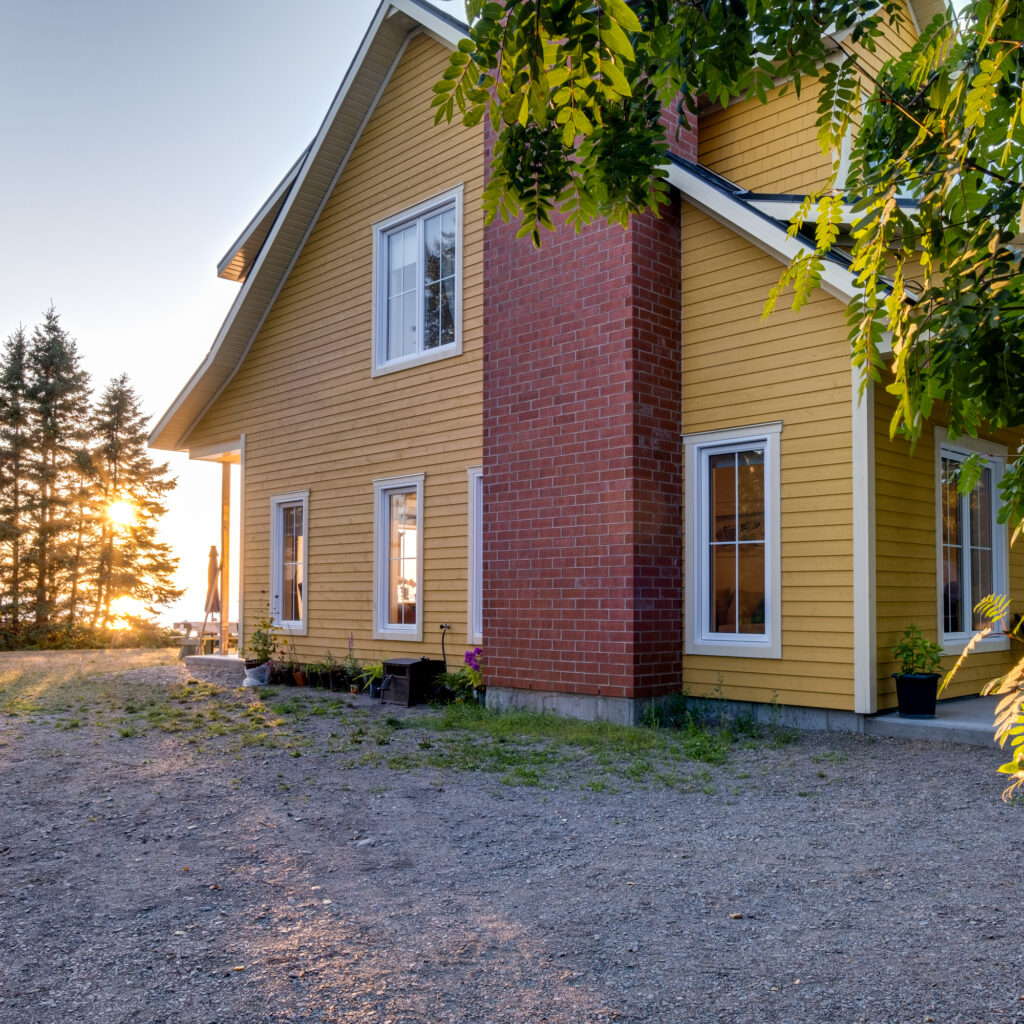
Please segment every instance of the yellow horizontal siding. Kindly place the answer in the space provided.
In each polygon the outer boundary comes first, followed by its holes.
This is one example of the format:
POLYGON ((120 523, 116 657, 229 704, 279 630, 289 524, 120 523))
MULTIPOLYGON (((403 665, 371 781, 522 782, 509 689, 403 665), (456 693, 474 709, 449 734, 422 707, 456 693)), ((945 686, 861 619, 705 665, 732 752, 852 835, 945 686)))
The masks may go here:
MULTIPOLYGON (((899 669, 891 653, 906 626, 915 622, 929 639, 937 639, 939 631, 937 542, 936 529, 937 504, 935 466, 934 426, 927 424, 914 450, 903 438, 889 439, 889 423, 895 408, 895 398, 876 385, 874 393, 875 413, 876 549, 876 612, 879 709, 896 706, 895 685, 890 675, 899 669)), ((976 694, 985 682, 1006 672, 1013 660, 1014 652, 985 651, 972 653, 944 695, 950 697, 976 694)), ((1024 550, 1017 546, 1010 548, 1009 575, 1010 595, 1017 595, 1017 611, 1024 582, 1024 550)), ((1018 439, 1007 432, 993 438, 1014 452, 1018 439)), ((953 667, 955 656, 943 659, 943 672, 953 667)), ((936 422, 944 424, 940 409, 936 422)))
POLYGON ((686 203, 682 211, 683 321, 683 431, 688 433, 781 420, 782 659, 764 659, 685 655, 683 671, 684 688, 696 695, 718 688, 728 698, 852 709, 853 624, 852 619, 852 478, 850 369, 843 306, 825 293, 818 293, 799 315, 781 307, 765 322, 761 317, 765 298, 781 272, 781 264, 686 203))
POLYGON ((428 99, 447 62, 446 50, 424 35, 411 41, 321 215, 236 376, 194 430, 187 442, 194 447, 246 435, 244 574, 245 617, 247 630, 268 605, 270 496, 293 490, 309 488, 308 637, 293 640, 296 655, 307 660, 345 653, 350 631, 359 657, 438 655, 440 621, 452 623, 451 648, 459 648, 466 636, 468 495, 466 467, 482 463, 481 387, 483 224, 478 202, 483 186, 483 130, 458 124, 434 126, 428 99), (460 184, 464 186, 462 252, 462 355, 371 378, 372 224, 460 184), (424 643, 372 640, 373 479, 425 472, 423 523, 424 562, 423 599, 424 643))
POLYGON ((702 115, 699 122, 698 151, 701 163, 744 187, 757 192, 792 194, 806 194, 821 186, 827 178, 831 163, 821 152, 816 139, 815 123, 819 88, 814 84, 805 84, 799 97, 790 83, 771 92, 766 105, 754 100, 734 103, 729 107, 702 115))
MULTIPOLYGON (((770 92, 766 105, 755 100, 735 102, 727 108, 708 111, 700 115, 698 151, 700 162, 751 191, 803 195, 814 191, 824 184, 831 170, 831 159, 821 151, 816 138, 817 103, 820 90, 815 82, 805 81, 798 97, 791 81, 770 92)), ((867 74, 874 76, 885 61, 905 50, 917 36, 904 7, 904 19, 897 25, 886 25, 872 52, 861 46, 856 48, 859 62, 867 74)))

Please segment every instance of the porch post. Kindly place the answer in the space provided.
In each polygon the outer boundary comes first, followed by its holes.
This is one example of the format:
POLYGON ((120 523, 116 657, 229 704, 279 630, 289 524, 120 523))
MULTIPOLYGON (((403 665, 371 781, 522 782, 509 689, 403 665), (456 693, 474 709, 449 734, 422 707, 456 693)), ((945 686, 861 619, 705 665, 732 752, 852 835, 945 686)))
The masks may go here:
POLYGON ((225 656, 228 652, 229 618, 230 525, 230 515, 231 467, 229 461, 223 461, 222 466, 221 509, 221 555, 219 589, 221 610, 219 647, 220 653, 225 656))
POLYGON ((854 712, 866 715, 877 712, 877 654, 875 573, 874 403, 872 383, 860 394, 861 370, 851 366, 853 494, 853 540, 854 712))

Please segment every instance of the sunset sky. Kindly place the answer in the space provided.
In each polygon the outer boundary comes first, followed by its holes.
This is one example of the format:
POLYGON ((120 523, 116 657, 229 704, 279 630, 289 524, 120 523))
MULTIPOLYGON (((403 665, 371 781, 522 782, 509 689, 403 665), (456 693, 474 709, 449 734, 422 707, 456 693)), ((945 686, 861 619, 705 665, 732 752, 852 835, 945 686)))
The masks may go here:
MULTIPOLYGON (((8 337, 21 323, 31 329, 51 303, 58 309, 98 390, 117 373, 127 372, 152 416, 163 414, 209 349, 239 286, 217 278, 215 265, 316 132, 378 4, 372 0, 181 0, 169 5, 130 0, 4 0, 4 55, 0 68, 0 132, 6 143, 0 174, 2 241, 0 248, 0 337, 8 337)), ((173 456, 169 460, 180 481, 162 531, 182 559, 179 585, 192 588, 182 601, 160 617, 164 620, 202 617, 209 545, 219 543, 220 468, 173 456)), ((435 5, 464 18, 461 1, 435 5)))

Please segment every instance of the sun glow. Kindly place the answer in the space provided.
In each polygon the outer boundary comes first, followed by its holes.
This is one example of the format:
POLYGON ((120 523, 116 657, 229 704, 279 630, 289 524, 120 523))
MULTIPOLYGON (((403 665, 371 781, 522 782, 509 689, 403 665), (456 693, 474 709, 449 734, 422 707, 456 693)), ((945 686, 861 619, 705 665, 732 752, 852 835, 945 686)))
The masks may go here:
POLYGON ((106 511, 107 518, 114 526, 128 527, 134 525, 137 520, 137 512, 135 506, 126 500, 117 500, 108 504, 106 511))
POLYGON ((131 628, 131 619, 145 618, 149 616, 148 609, 144 603, 135 598, 125 595, 113 601, 111 605, 111 613, 110 628, 119 630, 131 628))

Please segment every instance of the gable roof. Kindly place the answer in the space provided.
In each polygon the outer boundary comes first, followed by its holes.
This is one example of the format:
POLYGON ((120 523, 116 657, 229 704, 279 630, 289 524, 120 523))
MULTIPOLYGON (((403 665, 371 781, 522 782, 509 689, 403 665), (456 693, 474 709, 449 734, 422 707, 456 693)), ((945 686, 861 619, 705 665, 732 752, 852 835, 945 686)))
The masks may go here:
POLYGON ((236 372, 263 323, 340 175, 411 36, 422 31, 453 49, 466 34, 466 26, 421 0, 382 0, 314 140, 218 266, 221 274, 244 282, 206 358, 150 433, 149 446, 165 450, 183 450, 189 433, 236 372))
MULTIPOLYGON (((673 155, 666 169, 669 183, 680 191, 685 199, 762 250, 786 264, 802 252, 813 251, 813 243, 788 234, 788 216, 782 219, 773 216, 764 209, 771 199, 745 190, 709 169, 673 155)), ((859 291, 848 258, 834 249, 824 258, 821 285, 825 291, 847 304, 859 291)), ((791 216, 787 205, 783 212, 791 216)))
POLYGON ((307 146, 303 152, 217 265, 218 276, 224 279, 241 282, 246 279, 286 199, 311 148, 307 146))
MULTIPOLYGON (((218 264, 218 275, 243 284, 204 360, 151 432, 147 443, 154 449, 185 450, 188 435, 238 370, 295 263, 411 36, 423 32, 452 49, 467 35, 467 26, 422 0, 382 0, 316 136, 218 264)), ((701 165, 673 156, 667 166, 668 180, 688 201, 787 265, 809 243, 788 236, 789 202, 800 197, 761 196, 747 191, 701 165)), ((857 293, 856 282, 842 253, 835 252, 826 257, 821 286, 845 304, 857 293)))

